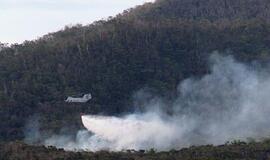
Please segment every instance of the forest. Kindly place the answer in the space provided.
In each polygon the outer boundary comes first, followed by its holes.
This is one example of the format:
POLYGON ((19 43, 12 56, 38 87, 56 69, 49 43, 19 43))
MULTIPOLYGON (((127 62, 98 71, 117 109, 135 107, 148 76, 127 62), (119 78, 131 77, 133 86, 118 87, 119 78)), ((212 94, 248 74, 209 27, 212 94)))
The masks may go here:
MULTIPOLYGON (((249 64, 255 61, 261 65, 268 65, 270 57, 270 23, 269 19, 270 13, 270 4, 268 0, 158 0, 154 3, 149 3, 129 9, 116 16, 84 26, 80 24, 66 27, 58 32, 50 33, 38 39, 31 41, 26 41, 22 44, 0 45, 0 140, 7 147, 8 153, 12 150, 29 148, 23 144, 9 144, 10 141, 21 140, 25 138, 24 132, 27 121, 38 115, 42 133, 59 133, 63 127, 68 127, 70 133, 83 126, 80 121, 80 113, 110 115, 119 115, 139 110, 133 104, 133 94, 140 89, 145 89, 154 94, 169 100, 177 96, 177 85, 183 80, 190 77, 199 77, 209 73, 208 58, 214 51, 224 55, 232 55, 239 61, 249 64), (79 96, 91 92, 94 99, 85 104, 68 104, 63 101, 68 96, 79 96)), ((84 153, 62 153, 71 156, 80 156, 84 153)), ((45 153, 50 149, 38 148, 45 153)), ((98 153, 90 156, 98 157, 98 153)), ((122 159, 128 159, 123 155, 122 159)), ((30 151, 29 154, 36 155, 30 151)), ((118 155, 109 155, 113 157, 118 155)))

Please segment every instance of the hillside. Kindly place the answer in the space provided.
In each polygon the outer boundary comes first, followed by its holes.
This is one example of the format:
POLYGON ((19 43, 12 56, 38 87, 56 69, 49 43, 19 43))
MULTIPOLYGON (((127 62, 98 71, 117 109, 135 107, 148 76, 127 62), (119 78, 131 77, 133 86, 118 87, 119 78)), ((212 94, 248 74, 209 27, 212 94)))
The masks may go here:
POLYGON ((269 11, 270 6, 268 0, 244 0, 246 1, 240 0, 157 0, 155 4, 148 3, 150 4, 142 6, 131 10, 131 12, 127 14, 141 19, 148 20, 154 20, 152 19, 160 20, 161 18, 168 19, 166 18, 175 19, 189 19, 195 20, 206 19, 212 22, 214 21, 218 21, 226 19, 229 20, 239 19, 243 20, 254 19, 252 18, 261 19, 267 21, 269 21, 270 12, 269 11))
POLYGON ((218 0, 161 0, 154 3, 150 3, 125 12, 113 18, 96 22, 87 26, 76 25, 57 32, 48 34, 39 39, 32 41, 27 41, 22 44, 14 44, 1 50, 0 59, 0 139, 6 141, 24 138, 25 124, 34 116, 38 116, 42 132, 51 133, 60 132, 62 128, 68 127, 68 132, 72 132, 81 126, 79 113, 117 115, 138 110, 139 106, 133 106, 133 96, 136 91, 144 88, 157 95, 169 100, 176 96, 176 90, 179 82, 191 76, 198 77, 209 72, 208 57, 215 50, 225 55, 230 54, 246 64, 256 60, 262 65, 269 60, 270 24, 268 20, 270 2, 266 0, 235 0, 222 1, 218 0), (77 96, 90 91, 93 95, 93 100, 84 105, 66 104, 63 100, 68 96, 73 95, 77 96))

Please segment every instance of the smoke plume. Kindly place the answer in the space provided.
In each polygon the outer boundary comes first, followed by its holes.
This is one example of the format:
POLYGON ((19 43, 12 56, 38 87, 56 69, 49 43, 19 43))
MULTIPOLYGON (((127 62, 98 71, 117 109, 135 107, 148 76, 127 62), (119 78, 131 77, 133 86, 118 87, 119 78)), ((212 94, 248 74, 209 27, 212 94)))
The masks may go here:
MULTIPOLYGON (((53 137, 45 141, 47 145, 53 145, 71 150, 78 149, 82 149, 96 151, 96 150, 107 149, 115 151, 126 149, 149 149, 154 148, 158 150, 164 150, 177 149, 192 145, 215 144, 213 145, 221 144, 234 139, 244 140, 248 138, 258 139, 270 136, 270 74, 264 69, 240 63, 236 61, 230 56, 225 57, 215 54, 209 60, 211 67, 211 72, 200 78, 190 78, 181 82, 178 87, 178 96, 172 103, 167 104, 160 98, 154 98, 143 103, 138 103, 149 109, 142 113, 136 113, 120 117, 87 116, 82 116, 82 122, 88 131, 79 131, 75 141, 70 141, 69 138, 53 137), (170 114, 164 110, 171 110, 170 114)), ((143 92, 137 95, 144 95, 143 92)))

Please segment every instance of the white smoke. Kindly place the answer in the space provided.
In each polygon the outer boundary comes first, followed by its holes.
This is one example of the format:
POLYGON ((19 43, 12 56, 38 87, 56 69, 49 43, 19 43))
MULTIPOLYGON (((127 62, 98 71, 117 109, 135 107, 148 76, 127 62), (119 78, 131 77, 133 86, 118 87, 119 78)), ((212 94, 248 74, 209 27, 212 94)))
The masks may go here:
POLYGON ((172 104, 161 103, 162 99, 146 104, 145 105, 150 109, 144 113, 136 113, 122 117, 82 116, 82 121, 84 125, 91 133, 86 131, 78 133, 76 141, 63 143, 59 137, 51 139, 46 144, 51 144, 68 149, 83 149, 97 151, 95 150, 107 149, 115 151, 126 149, 149 149, 154 148, 158 150, 162 150, 177 149, 191 145, 214 144, 221 144, 234 139, 244 140, 247 138, 253 138, 257 139, 270 136, 270 76, 266 70, 260 69, 237 62, 231 56, 223 57, 215 54, 211 57, 210 61, 212 68, 210 73, 200 78, 192 78, 182 81, 178 88, 178 96, 172 104), (172 115, 162 111, 165 110, 171 110, 172 115))

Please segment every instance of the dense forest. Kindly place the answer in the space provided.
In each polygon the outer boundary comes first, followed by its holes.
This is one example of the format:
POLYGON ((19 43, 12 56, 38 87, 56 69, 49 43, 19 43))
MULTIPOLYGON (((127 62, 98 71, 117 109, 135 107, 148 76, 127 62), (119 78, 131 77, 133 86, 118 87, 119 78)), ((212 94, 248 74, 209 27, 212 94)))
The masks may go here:
POLYGON ((154 3, 149 3, 125 11, 115 17, 111 17, 106 20, 100 20, 86 26, 78 25, 65 27, 63 30, 45 35, 39 39, 18 44, 6 45, 1 43, 0 52, 0 140, 4 141, 17 140, 22 140, 24 136, 25 124, 33 117, 38 116, 41 127, 41 132, 56 133, 66 126, 72 131, 81 127, 80 113, 112 115, 117 115, 137 110, 137 106, 133 106, 133 94, 140 89, 146 89, 155 94, 169 100, 177 95, 176 89, 180 81, 192 76, 197 77, 209 73, 208 58, 213 52, 232 55, 237 59, 245 63, 256 61, 263 65, 270 60, 270 24, 269 20, 270 12, 270 2, 266 0, 159 0, 154 3), (68 96, 79 96, 91 92, 94 99, 85 104, 68 104, 63 101, 68 96))
POLYGON ((133 17, 145 20, 160 20, 161 18, 168 19, 166 18, 175 19, 188 19, 197 20, 206 19, 212 22, 214 21, 218 21, 226 19, 229 20, 239 19, 244 20, 248 20, 254 18, 258 19, 262 19, 269 22, 269 15, 270 17, 269 11, 270 5, 268 0, 223 0, 163 0, 156 0, 156 3, 152 4, 150 3, 136 8, 130 9, 130 12, 125 12, 130 16, 135 16, 133 17))

